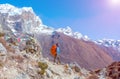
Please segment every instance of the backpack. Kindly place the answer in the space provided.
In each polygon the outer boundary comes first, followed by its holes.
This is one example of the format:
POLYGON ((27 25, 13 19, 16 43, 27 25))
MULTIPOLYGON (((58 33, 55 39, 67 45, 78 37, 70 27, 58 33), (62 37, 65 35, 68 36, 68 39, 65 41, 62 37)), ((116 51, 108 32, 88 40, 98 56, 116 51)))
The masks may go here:
POLYGON ((51 50, 50 48, 51 54, 52 56, 56 56, 57 54, 57 49, 56 51, 57 47, 54 43, 54 45, 52 45, 51 50))

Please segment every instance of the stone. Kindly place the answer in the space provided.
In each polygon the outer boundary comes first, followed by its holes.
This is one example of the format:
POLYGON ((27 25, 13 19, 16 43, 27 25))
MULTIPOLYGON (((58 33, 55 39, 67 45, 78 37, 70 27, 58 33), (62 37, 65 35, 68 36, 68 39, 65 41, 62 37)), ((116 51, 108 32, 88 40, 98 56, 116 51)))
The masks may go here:
POLYGON ((47 69, 46 72, 46 76, 49 78, 51 78, 53 75, 51 71, 47 69))
POLYGON ((74 79, 80 79, 80 77, 74 77, 74 79))
POLYGON ((24 73, 22 73, 18 74, 15 78, 16 79, 30 79, 28 75, 24 73))

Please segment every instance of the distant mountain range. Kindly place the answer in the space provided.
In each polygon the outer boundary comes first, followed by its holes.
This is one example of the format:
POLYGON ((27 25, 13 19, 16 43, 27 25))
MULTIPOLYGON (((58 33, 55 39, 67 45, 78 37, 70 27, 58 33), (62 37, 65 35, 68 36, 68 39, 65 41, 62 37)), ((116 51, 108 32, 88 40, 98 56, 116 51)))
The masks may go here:
POLYGON ((52 58, 50 55, 50 48, 52 44, 51 43, 53 39, 51 37, 52 33, 55 31, 60 35, 60 39, 58 40, 55 39, 56 42, 59 42, 61 49, 61 60, 66 63, 75 62, 77 62, 81 67, 85 67, 87 69, 92 69, 101 68, 106 66, 110 64, 111 62, 116 61, 120 61, 120 40, 112 40, 106 39, 94 41, 89 38, 85 35, 80 34, 82 33, 77 32, 73 32, 71 28, 70 27, 55 29, 51 27, 47 26, 43 24, 41 19, 36 15, 31 7, 27 7, 19 8, 13 6, 9 4, 1 4, 0 7, 0 30, 3 31, 8 31, 12 32, 15 36, 18 36, 23 33, 31 33, 35 35, 39 41, 42 46, 43 52, 44 57, 49 57, 51 60, 52 58))

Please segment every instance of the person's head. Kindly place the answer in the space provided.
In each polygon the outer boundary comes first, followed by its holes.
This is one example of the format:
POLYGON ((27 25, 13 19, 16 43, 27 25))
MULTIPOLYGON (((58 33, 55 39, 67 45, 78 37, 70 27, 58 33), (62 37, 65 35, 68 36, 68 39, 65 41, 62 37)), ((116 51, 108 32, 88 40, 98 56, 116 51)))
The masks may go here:
POLYGON ((59 46, 57 42, 56 44, 57 48, 59 46))

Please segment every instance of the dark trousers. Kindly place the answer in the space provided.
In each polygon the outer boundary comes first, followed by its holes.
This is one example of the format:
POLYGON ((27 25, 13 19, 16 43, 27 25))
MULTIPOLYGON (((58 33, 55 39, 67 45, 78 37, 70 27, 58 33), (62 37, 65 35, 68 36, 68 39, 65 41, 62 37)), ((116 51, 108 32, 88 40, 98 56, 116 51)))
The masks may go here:
POLYGON ((57 58, 57 63, 61 63, 60 60, 59 54, 58 56, 57 53, 54 57, 54 64, 56 61, 57 58))

